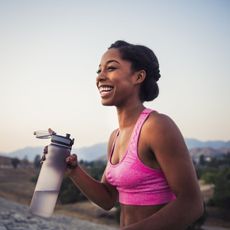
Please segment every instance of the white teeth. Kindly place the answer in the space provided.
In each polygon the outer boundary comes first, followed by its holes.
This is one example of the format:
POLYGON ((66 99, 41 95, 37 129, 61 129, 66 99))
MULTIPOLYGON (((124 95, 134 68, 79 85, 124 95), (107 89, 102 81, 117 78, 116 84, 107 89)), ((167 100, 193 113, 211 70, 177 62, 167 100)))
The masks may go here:
POLYGON ((100 92, 110 92, 113 88, 114 87, 108 86, 100 86, 99 89, 100 92))

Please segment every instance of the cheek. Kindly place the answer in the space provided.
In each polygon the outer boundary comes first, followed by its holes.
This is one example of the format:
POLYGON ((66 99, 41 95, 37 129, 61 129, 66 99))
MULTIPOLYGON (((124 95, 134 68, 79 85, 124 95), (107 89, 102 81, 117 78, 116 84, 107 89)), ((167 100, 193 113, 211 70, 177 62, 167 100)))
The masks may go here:
POLYGON ((126 93, 126 91, 129 91, 133 89, 133 85, 129 78, 128 79, 126 78, 122 78, 124 79, 120 79, 116 81, 116 85, 118 89, 123 91, 123 93, 126 93))
POLYGON ((130 76, 130 74, 122 72, 118 72, 111 74, 111 80, 117 85, 128 86, 132 85, 132 76, 130 76))

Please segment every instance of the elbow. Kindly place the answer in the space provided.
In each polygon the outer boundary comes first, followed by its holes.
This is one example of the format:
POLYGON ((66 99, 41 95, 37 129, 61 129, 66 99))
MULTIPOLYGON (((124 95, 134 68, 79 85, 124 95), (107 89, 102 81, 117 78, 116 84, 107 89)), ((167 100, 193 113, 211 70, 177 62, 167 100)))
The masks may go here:
POLYGON ((107 201, 103 203, 103 207, 102 207, 105 211, 109 211, 113 208, 115 207, 116 201, 115 199, 111 199, 107 200, 107 201))
POLYGON ((102 208, 106 211, 109 211, 116 205, 112 202, 108 202, 107 204, 107 202, 103 204, 102 208))
POLYGON ((205 204, 203 200, 203 197, 200 191, 199 190, 197 201, 197 219, 198 219, 204 215, 205 213, 205 204))
POLYGON ((106 211, 109 211, 114 207, 110 206, 106 206, 102 208, 106 211))
POLYGON ((117 192, 118 191, 114 190, 109 189, 104 183, 104 187, 106 192, 103 197, 104 198, 102 202, 101 203, 102 205, 101 206, 104 210, 109 211, 115 206, 117 199, 117 192))
POLYGON ((197 195, 193 195, 187 196, 187 195, 182 198, 181 196, 176 198, 178 199, 178 201, 180 200, 182 205, 184 208, 182 209, 184 213, 187 213, 187 218, 188 223, 192 223, 195 222, 202 217, 205 213, 204 203, 202 197, 196 194, 197 195), (188 212, 186 211, 191 210, 188 212))
POLYGON ((195 215, 196 216, 196 220, 202 217, 205 213, 205 205, 203 201, 201 200, 198 202, 197 203, 195 215))
POLYGON ((195 221, 199 219, 204 215, 205 211, 204 203, 201 197, 196 198, 198 199, 194 199, 192 203, 193 203, 193 220, 195 221))
POLYGON ((112 201, 105 200, 97 201, 93 201, 91 200, 94 204, 106 211, 110 211, 114 206, 115 204, 112 203, 112 201))

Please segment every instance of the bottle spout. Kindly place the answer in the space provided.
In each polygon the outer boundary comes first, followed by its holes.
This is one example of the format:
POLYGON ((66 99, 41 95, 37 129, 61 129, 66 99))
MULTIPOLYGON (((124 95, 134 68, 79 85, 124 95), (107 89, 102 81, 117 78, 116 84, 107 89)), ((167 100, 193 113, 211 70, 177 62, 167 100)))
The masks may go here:
POLYGON ((50 137, 54 134, 52 133, 48 130, 47 131, 45 130, 36 130, 38 131, 34 131, 34 136, 35 134, 36 138, 41 139, 47 139, 52 138, 50 137))

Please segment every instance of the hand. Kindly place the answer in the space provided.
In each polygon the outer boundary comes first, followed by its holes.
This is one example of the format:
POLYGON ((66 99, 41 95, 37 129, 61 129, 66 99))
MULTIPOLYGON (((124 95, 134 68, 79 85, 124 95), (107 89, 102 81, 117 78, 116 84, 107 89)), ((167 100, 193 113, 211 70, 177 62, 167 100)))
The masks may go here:
POLYGON ((77 155, 75 154, 73 154, 71 155, 66 158, 67 168, 66 174, 69 175, 71 174, 74 169, 78 167, 78 162, 77 155))
POLYGON ((48 128, 48 131, 50 135, 56 134, 56 132, 50 128, 48 128))
POLYGON ((40 162, 41 166, 46 159, 46 155, 48 152, 48 146, 45 146, 43 150, 43 154, 41 158, 40 162))

